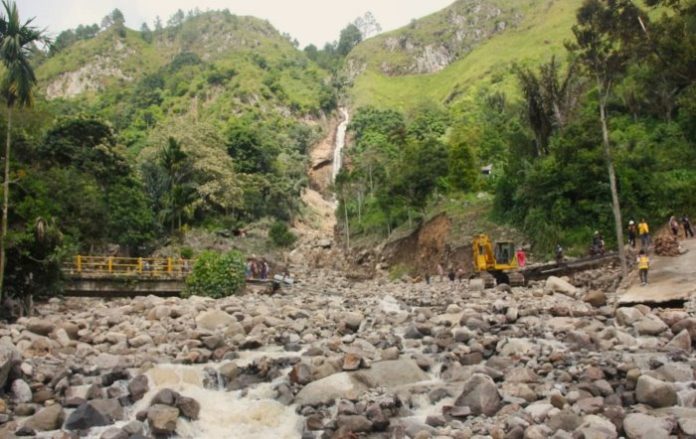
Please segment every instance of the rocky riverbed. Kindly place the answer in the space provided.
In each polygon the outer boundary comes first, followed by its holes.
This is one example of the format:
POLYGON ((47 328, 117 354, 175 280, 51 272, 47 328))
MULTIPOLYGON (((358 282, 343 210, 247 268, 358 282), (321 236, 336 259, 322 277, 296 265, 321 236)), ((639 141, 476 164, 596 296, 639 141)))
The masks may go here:
POLYGON ((211 438, 387 437, 434 438, 644 438, 691 437, 696 434, 696 386, 692 348, 696 330, 696 317, 690 301, 681 309, 652 309, 643 305, 615 309, 613 273, 584 272, 569 281, 555 278, 523 288, 500 287, 483 291, 481 283, 436 282, 432 284, 378 281, 352 283, 332 272, 297 273, 298 284, 273 296, 250 294, 218 300, 144 297, 109 301, 79 298, 53 299, 38 306, 36 316, 0 326, 0 437, 33 436, 51 438, 85 437, 111 439, 154 437, 211 438))

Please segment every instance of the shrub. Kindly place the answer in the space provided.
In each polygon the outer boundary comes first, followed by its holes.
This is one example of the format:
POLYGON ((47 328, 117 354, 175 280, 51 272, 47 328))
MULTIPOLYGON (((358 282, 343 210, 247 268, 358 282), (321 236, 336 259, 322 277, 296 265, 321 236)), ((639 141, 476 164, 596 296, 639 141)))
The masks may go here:
POLYGON ((190 247, 186 246, 180 248, 180 254, 182 258, 187 259, 192 259, 194 254, 194 250, 190 247))
POLYGON ((270 228, 269 235, 271 240, 276 246, 283 247, 287 247, 293 244, 298 238, 290 231, 285 223, 280 221, 276 221, 270 228))
POLYGON ((245 280, 244 269, 245 271, 245 259, 241 253, 234 250, 224 254, 208 251, 201 253, 196 259, 191 273, 186 280, 186 286, 184 290, 184 296, 196 295, 217 298, 225 297, 236 294, 243 288, 245 280))

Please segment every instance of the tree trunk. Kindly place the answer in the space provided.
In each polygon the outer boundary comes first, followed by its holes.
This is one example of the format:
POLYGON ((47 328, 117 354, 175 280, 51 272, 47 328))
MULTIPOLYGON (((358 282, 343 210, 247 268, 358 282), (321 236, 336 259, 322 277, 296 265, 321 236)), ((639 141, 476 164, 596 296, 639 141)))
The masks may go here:
POLYGON ((350 238, 349 221, 348 216, 347 203, 345 198, 343 202, 344 206, 345 227, 346 233, 346 249, 350 249, 350 238))
POLYGON ((600 93, 599 105, 600 107, 600 117, 602 129, 603 146, 608 170, 612 200, 612 207, 614 218, 618 252, 621 263, 623 278, 627 278, 627 268, 624 249, 623 229, 619 198, 617 188, 615 171, 612 159, 609 140, 609 134, 607 125, 606 106, 606 101, 608 93, 608 87, 603 87, 598 79, 598 86, 600 93))
POLYGON ((6 137, 5 160, 4 172, 3 191, 2 222, 0 233, 0 304, 4 298, 4 276, 6 261, 6 241, 8 226, 9 189, 10 156, 11 124, 12 109, 8 106, 7 132, 6 137))

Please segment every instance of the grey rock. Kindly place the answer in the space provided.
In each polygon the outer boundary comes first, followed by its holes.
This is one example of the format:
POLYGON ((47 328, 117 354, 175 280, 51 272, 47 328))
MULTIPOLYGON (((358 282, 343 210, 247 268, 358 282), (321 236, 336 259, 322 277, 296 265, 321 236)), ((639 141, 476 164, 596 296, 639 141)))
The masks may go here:
POLYGON ((337 419, 337 424, 339 428, 345 432, 363 433, 368 432, 372 429, 372 423, 365 416, 357 415, 339 415, 337 419))
POLYGON ((98 426, 104 426, 112 424, 113 420, 108 418, 107 416, 99 411, 91 404, 87 403, 84 403, 71 413, 66 422, 64 428, 68 430, 83 430, 98 426))
POLYGON ((141 399, 145 395, 149 389, 149 384, 148 379, 146 375, 138 375, 130 381, 127 387, 131 398, 133 401, 137 401, 141 399))
POLYGON ((692 340, 688 330, 684 329, 675 336, 672 339, 666 346, 667 351, 682 351, 688 353, 690 353, 692 349, 692 340))
POLYGON ((200 405, 195 399, 188 397, 184 396, 180 396, 176 402, 176 406, 180 411, 182 416, 192 420, 197 420, 199 415, 200 409, 200 405))
POLYGON ((232 323, 236 323, 237 322, 235 318, 226 312, 219 310, 210 310, 199 313, 196 317, 195 320, 197 328, 210 331, 213 331, 218 328, 223 328, 232 323))
POLYGON ((641 375, 637 382, 636 391, 636 398, 638 402, 644 403, 656 408, 672 406, 677 404, 677 392, 672 384, 654 378, 648 375, 641 375))
POLYGON ((624 431, 629 439, 668 439, 674 426, 669 419, 652 416, 640 413, 633 413, 626 416, 623 422, 624 431))
POLYGON ((148 423, 153 433, 166 435, 171 434, 176 430, 176 425, 179 414, 179 410, 178 408, 160 404, 155 404, 148 409, 147 416, 148 423))
POLYGON ((633 324, 634 327, 639 335, 646 335, 651 336, 658 335, 670 328, 661 320, 657 317, 653 315, 648 315, 633 324))
POLYGON ((32 391, 30 387, 23 379, 17 379, 12 382, 11 391, 14 396, 15 401, 20 403, 24 403, 31 402, 33 397, 32 391))
POLYGON ((476 416, 483 414, 489 416, 493 416, 500 409, 501 398, 498 392, 497 387, 491 378, 485 374, 476 373, 468 380, 464 384, 462 392, 455 402, 455 406, 467 406, 472 410, 472 414, 476 416))
POLYGON ((5 339, 0 339, 0 388, 3 388, 7 382, 9 372, 13 366, 21 361, 21 355, 15 346, 5 339))
POLYGON ((563 410, 551 416, 545 424, 554 432, 560 429, 568 432, 572 432, 581 425, 582 421, 581 417, 569 410, 563 410))
POLYGON ((25 422, 24 426, 35 431, 52 431, 60 428, 65 418, 65 414, 62 407, 59 404, 55 404, 44 408, 29 418, 25 422))
POLYGON ((634 307, 621 307, 616 310, 615 315, 617 322, 621 325, 625 326, 629 326, 643 318, 643 313, 638 309, 634 307))
POLYGON ((109 419, 113 421, 124 420, 124 411, 122 407, 117 399, 96 399, 88 402, 88 405, 92 406, 96 410, 109 419))

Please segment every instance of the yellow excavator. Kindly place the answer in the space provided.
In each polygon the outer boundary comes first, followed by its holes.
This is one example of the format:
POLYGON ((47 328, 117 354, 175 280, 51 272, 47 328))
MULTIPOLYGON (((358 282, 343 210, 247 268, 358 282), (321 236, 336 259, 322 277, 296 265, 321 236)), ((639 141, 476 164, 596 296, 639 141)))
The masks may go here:
POLYGON ((483 281, 486 288, 494 287, 496 283, 506 283, 511 286, 523 286, 525 282, 524 275, 519 272, 519 266, 516 256, 515 245, 513 242, 505 241, 493 243, 486 234, 480 234, 474 236, 472 243, 474 270, 483 281))

